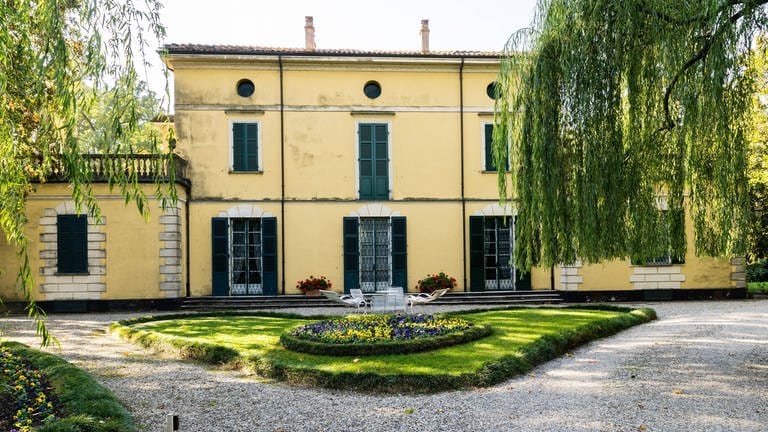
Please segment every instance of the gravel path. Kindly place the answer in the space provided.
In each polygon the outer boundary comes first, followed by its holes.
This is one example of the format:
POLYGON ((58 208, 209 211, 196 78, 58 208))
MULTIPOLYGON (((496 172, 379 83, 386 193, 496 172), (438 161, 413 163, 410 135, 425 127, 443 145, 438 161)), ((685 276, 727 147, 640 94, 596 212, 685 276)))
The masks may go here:
MULTIPOLYGON (((238 372, 217 370, 194 364, 156 358, 150 353, 104 333, 108 322, 138 315, 128 314, 51 315, 49 326, 62 342, 59 354, 88 371, 114 391, 134 415, 141 431, 162 431, 167 413, 179 414, 182 432, 265 431, 663 431, 768 431, 768 300, 752 301, 652 303, 661 319, 585 346, 564 357, 542 365, 529 374, 489 388, 425 395, 372 396, 347 392, 299 388, 243 376, 238 372)), ((30 323, 21 318, 0 319, 0 329, 7 338, 37 345, 30 323)))

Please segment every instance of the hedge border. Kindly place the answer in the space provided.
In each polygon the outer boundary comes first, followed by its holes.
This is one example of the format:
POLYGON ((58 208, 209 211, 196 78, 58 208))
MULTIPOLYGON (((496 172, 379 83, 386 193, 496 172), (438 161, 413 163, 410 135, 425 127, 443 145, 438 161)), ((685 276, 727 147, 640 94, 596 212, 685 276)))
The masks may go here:
POLYGON ((461 331, 456 331, 452 333, 428 338, 372 343, 343 344, 325 343, 303 339, 292 335, 290 330, 280 335, 280 344, 287 349, 310 354, 332 356, 365 356, 389 354, 404 354, 430 351, 477 340, 492 334, 493 328, 488 325, 479 325, 469 320, 465 320, 474 324, 471 328, 461 331))
POLYGON ((102 432, 133 432, 137 430, 132 417, 110 390, 100 384, 89 374, 58 356, 40 351, 17 342, 4 341, 0 344, 15 355, 28 360, 33 367, 45 375, 52 386, 56 398, 61 404, 64 417, 35 429, 39 432, 60 432, 79 431, 102 432))
MULTIPOLYGON (((256 356, 241 356, 233 349, 217 345, 193 342, 132 328, 130 323, 154 321, 154 319, 144 319, 121 321, 110 326, 110 330, 129 340, 148 348, 166 352, 175 352, 179 358, 199 361, 211 364, 222 364, 267 378, 298 385, 350 390, 366 393, 431 393, 473 387, 485 387, 494 385, 530 370, 536 366, 559 356, 587 342, 613 335, 621 331, 656 319, 656 311, 648 308, 635 309, 609 305, 573 305, 564 307, 538 307, 533 309, 581 309, 625 312, 621 316, 599 320, 572 330, 564 331, 556 335, 547 335, 524 347, 485 365, 476 372, 457 375, 444 374, 438 375, 418 374, 381 375, 373 373, 330 372, 284 364, 273 359, 256 356), (225 357, 211 354, 209 350, 218 353, 226 353, 225 357)), ((176 314, 174 318, 221 316, 277 316, 272 313, 248 313, 206 314, 176 314)), ((504 310, 531 309, 530 307, 510 306, 506 307, 449 312, 444 315, 450 315, 504 310)), ((310 316, 296 315, 291 317, 306 319, 322 319, 326 316, 310 316)), ((173 319, 166 315, 160 319, 173 319)))

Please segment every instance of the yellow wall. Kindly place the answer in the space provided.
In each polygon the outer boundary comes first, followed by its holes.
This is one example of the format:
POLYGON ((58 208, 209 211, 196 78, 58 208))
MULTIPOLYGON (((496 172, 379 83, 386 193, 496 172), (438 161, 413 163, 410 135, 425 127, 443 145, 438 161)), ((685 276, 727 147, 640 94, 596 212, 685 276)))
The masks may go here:
MULTIPOLYGON (((78 276, 59 276, 45 272, 46 262, 56 263, 41 256, 41 251, 45 251, 44 235, 51 235, 45 225, 41 225, 42 218, 47 218, 55 224, 56 210, 71 200, 71 192, 65 184, 43 184, 27 199, 26 212, 29 222, 25 233, 31 240, 29 250, 30 263, 35 281, 33 296, 36 300, 81 300, 151 299, 184 296, 184 279, 180 283, 181 289, 173 293, 162 292, 159 288, 161 279, 159 250, 161 246, 160 233, 163 228, 160 222, 161 210, 157 201, 153 198, 149 199, 151 207, 149 221, 145 221, 133 204, 125 205, 122 198, 109 192, 105 184, 94 185, 94 192, 103 216, 104 225, 89 224, 89 235, 104 235, 105 242, 98 242, 98 248, 105 251, 105 257, 89 257, 90 275, 78 276), (55 292, 43 291, 46 284, 57 285, 55 292), (95 267, 105 268, 104 275, 94 271, 95 267), (99 284, 105 284, 106 290, 99 289, 99 284), (77 284, 81 287, 64 286, 77 284)), ((19 262, 10 246, 4 244, 0 249, 3 273, 0 277, 0 295, 4 299, 17 300, 21 298, 16 290, 15 278, 19 262)), ((182 212, 180 219, 183 223, 183 209, 186 198, 184 189, 177 186, 182 212)), ((154 185, 147 185, 142 188, 150 198, 154 192, 154 185)), ((181 249, 183 255, 184 246, 182 242, 181 249)))
MULTIPOLYGON (((469 246, 468 217, 482 212, 497 201, 497 173, 484 171, 484 124, 492 122, 494 101, 486 95, 486 87, 496 79, 497 65, 487 59, 467 59, 460 78, 460 59, 283 57, 283 101, 277 56, 238 56, 209 59, 183 56, 171 56, 176 84, 176 126, 179 139, 178 151, 188 159, 193 186, 190 208, 191 261, 190 277, 192 296, 211 294, 211 218, 236 206, 249 206, 277 217, 279 239, 278 263, 285 261, 285 293, 295 293, 296 280, 319 274, 329 277, 340 291, 343 286, 342 218, 369 203, 358 200, 357 125, 361 123, 387 123, 389 132, 391 199, 379 203, 407 218, 408 236, 408 287, 411 291, 420 277, 443 270, 457 279, 463 291, 463 276, 469 277, 468 249, 463 257, 463 245, 469 246), (234 120, 259 122, 260 173, 230 173, 231 124, 234 120), (256 93, 244 99, 235 93, 239 79, 252 79, 256 93), (382 87, 381 97, 370 99, 362 93, 365 82, 376 80, 382 87), (465 212, 462 222, 462 157, 465 212), (462 240, 462 223, 466 224, 466 236, 462 240), (286 201, 281 211, 280 200, 283 195, 286 201)), ((623 260, 583 266, 576 270, 579 290, 631 290, 636 269, 623 260)), ((728 288, 729 269, 725 260, 706 261, 689 256, 681 271, 687 276, 680 288, 728 288)), ((532 288, 550 289, 551 268, 532 270, 532 288)), ((565 289, 565 271, 557 265, 554 269, 555 287, 565 289)), ((278 292, 282 292, 282 267, 279 272, 278 292)))

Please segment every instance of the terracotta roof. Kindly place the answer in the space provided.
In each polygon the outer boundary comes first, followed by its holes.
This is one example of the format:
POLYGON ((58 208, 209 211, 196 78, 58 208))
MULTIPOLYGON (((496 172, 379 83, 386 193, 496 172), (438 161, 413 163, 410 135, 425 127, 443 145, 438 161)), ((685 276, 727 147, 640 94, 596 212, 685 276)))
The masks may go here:
POLYGON ((373 57, 408 57, 431 58, 458 58, 462 57, 481 58, 498 58, 503 54, 499 52, 467 51, 430 51, 426 53, 419 51, 377 50, 333 49, 316 49, 269 47, 228 45, 184 44, 167 44, 161 48, 169 54, 201 54, 224 55, 285 55, 308 56, 345 56, 356 57, 360 56, 373 57))

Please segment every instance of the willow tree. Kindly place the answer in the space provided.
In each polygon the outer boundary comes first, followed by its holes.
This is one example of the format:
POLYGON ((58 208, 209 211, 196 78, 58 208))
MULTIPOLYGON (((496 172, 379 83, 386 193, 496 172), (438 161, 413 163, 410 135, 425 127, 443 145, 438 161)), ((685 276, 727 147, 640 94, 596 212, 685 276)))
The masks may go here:
MULTIPOLYGON (((44 312, 33 302, 32 291, 34 280, 29 261, 28 239, 24 232, 27 221, 25 202, 37 183, 43 183, 52 176, 64 177, 70 182, 73 200, 79 210, 97 218, 101 216, 91 186, 92 180, 80 140, 82 120, 97 100, 106 100, 111 109, 107 110, 110 140, 91 140, 100 143, 94 150, 108 158, 128 150, 118 143, 137 128, 137 113, 136 87, 139 83, 137 67, 141 70, 147 67, 145 52, 149 45, 164 36, 164 29, 159 22, 159 0, 146 0, 138 7, 129 0, 5 0, 0 3, 0 229, 8 243, 17 249, 20 260, 17 283, 28 301, 28 312, 36 319, 38 333, 46 345, 50 340, 44 324, 44 312), (106 89, 110 89, 107 96, 102 95, 106 89)), ((126 200, 135 202, 143 215, 148 211, 147 198, 135 180, 119 172, 110 174, 109 185, 115 185, 126 200)), ((174 198, 174 190, 167 181, 165 186, 158 184, 157 194, 160 199, 174 198)))
POLYGON ((713 0, 540 0, 533 28, 516 33, 508 42, 499 80, 494 150, 497 163, 507 157, 507 135, 511 135, 511 173, 499 173, 501 200, 514 199, 518 212, 516 261, 522 268, 581 260, 589 262, 618 258, 644 259, 666 255, 682 258, 686 252, 685 213, 693 220, 696 254, 719 256, 742 255, 745 251, 745 234, 750 216, 746 174, 749 120, 756 75, 747 67, 755 34, 766 27, 765 1, 713 0))

